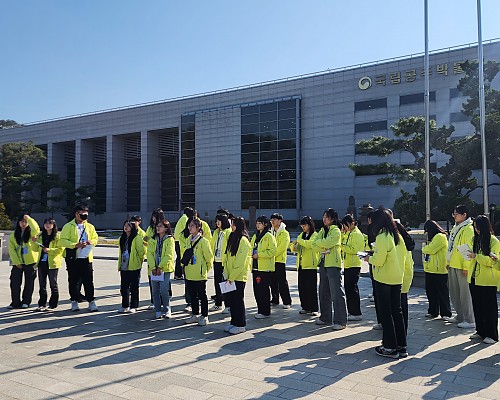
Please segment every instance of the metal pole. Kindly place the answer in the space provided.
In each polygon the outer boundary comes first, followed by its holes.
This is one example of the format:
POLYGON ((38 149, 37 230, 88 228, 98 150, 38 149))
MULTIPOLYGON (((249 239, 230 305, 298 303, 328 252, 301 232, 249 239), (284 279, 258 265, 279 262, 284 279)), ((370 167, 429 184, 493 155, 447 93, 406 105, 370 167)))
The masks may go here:
POLYGON ((484 214, 489 217, 489 207, 488 184, 488 174, 486 152, 485 129, 485 103, 484 80, 484 69, 483 50, 482 35, 481 12, 481 1, 477 0, 477 9, 478 31, 478 39, 479 81, 480 130, 482 161, 483 194, 484 210, 484 214))
POLYGON ((430 114, 429 105, 429 50, 428 43, 429 45, 428 34, 428 0, 424 0, 425 39, 424 70, 425 70, 424 79, 425 84, 424 95, 425 119, 425 151, 424 149, 425 157, 425 188, 426 197, 425 201, 426 205, 426 220, 430 219, 431 212, 430 199, 430 145, 429 112, 430 114))

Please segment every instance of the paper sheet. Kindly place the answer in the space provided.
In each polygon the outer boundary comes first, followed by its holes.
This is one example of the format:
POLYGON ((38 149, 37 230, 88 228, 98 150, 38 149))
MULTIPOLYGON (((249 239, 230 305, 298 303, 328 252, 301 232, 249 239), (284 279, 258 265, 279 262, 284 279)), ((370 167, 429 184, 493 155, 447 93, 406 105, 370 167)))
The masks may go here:
POLYGON ((236 286, 235 282, 229 283, 229 281, 225 281, 219 283, 221 290, 221 292, 222 294, 234 291, 236 290, 236 286))

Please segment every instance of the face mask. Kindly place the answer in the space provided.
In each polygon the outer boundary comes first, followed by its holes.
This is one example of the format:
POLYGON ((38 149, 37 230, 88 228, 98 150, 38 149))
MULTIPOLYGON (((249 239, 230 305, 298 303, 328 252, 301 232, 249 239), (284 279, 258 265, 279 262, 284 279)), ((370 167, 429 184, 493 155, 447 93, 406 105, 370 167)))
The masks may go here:
POLYGON ((79 214, 80 219, 85 220, 89 219, 88 218, 88 215, 86 214, 79 214))

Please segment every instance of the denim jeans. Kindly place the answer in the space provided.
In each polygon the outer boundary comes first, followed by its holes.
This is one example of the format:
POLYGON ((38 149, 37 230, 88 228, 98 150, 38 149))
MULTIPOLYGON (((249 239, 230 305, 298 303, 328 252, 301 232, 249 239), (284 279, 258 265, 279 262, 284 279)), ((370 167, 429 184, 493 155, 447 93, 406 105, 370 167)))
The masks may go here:
POLYGON ((337 267, 329 267, 325 268, 321 263, 319 270, 320 278, 319 292, 320 308, 321 315, 320 319, 324 322, 331 324, 347 325, 347 316, 346 297, 342 283, 341 268, 337 267), (333 319, 332 316, 332 302, 333 304, 333 319))
POLYGON ((164 281, 151 281, 151 285, 153 294, 153 301, 155 312, 161 312, 161 306, 163 303, 164 312, 168 312, 170 309, 170 300, 168 292, 171 278, 172 278, 172 273, 164 272, 164 281))

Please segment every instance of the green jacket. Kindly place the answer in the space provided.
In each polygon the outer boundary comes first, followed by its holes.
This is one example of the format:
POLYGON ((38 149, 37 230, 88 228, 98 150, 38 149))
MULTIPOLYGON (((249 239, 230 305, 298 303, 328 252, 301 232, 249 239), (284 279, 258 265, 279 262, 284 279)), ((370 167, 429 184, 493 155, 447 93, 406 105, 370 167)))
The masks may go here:
POLYGON ((274 237, 268 230, 264 235, 259 242, 255 250, 256 234, 253 235, 251 242, 252 249, 257 251, 258 257, 257 261, 258 267, 258 271, 267 272, 275 272, 275 258, 277 245, 274 237))
POLYGON ((365 239, 362 233, 357 226, 353 231, 347 232, 342 235, 342 247, 341 245, 342 252, 342 256, 344 264, 344 268, 361 267, 361 259, 357 255, 357 253, 364 250, 365 246, 365 239))
MULTIPOLYGON (((378 282, 390 285, 403 284, 404 267, 404 263, 401 263, 400 257, 402 253, 398 254, 393 236, 391 234, 380 231, 376 237, 374 253, 369 259, 369 263, 371 263, 373 267, 372 269, 374 280, 378 282)), ((404 246, 404 242, 401 238, 402 245, 404 246)))
POLYGON ((200 219, 202 227, 203 232, 203 236, 211 242, 212 240, 212 235, 211 230, 208 224, 208 223, 203 220, 200 219))
POLYGON ((161 256, 159 264, 156 258, 156 251, 157 245, 159 238, 157 237, 148 241, 147 252, 148 273, 158 266, 162 271, 166 273, 170 273, 174 272, 175 268, 175 262, 176 258, 175 251, 175 242, 173 236, 166 236, 163 242, 161 256))
MULTIPOLYGON (((401 293, 408 293, 411 286, 414 274, 414 262, 412 256, 412 252, 407 250, 406 251, 406 247, 403 242, 403 246, 405 247, 406 253, 404 268, 404 272, 402 286, 401 293)), ((403 240, 401 237, 401 241, 404 241, 403 240)))
POLYGON ((296 246, 290 243, 290 250, 297 253, 296 264, 298 270, 300 265, 302 269, 317 269, 320 257, 319 258, 319 253, 313 250, 313 244, 318 234, 314 231, 308 241, 302 238, 302 232, 297 238, 297 242, 296 246))
POLYGON ((270 232, 271 232, 275 238, 277 246, 276 250, 275 263, 286 263, 287 255, 287 250, 290 243, 290 234, 286 229, 286 225, 282 222, 276 233, 273 228, 270 232))
POLYGON ((21 265, 25 265, 38 264, 40 251, 40 248, 38 244, 31 239, 39 235, 40 229, 36 221, 32 218, 28 216, 27 219, 28 226, 30 227, 31 231, 30 237, 27 243, 18 244, 13 233, 9 236, 9 240, 8 245, 9 256, 14 266, 21 265), (25 247, 25 254, 22 254, 25 247))
POLYGON ((174 231, 174 235, 175 241, 179 241, 180 238, 186 226, 186 222, 188 221, 188 218, 186 214, 183 214, 176 223, 174 231))
POLYGON ((248 278, 248 275, 252 268, 252 246, 246 237, 242 237, 240 241, 236 255, 232 256, 229 252, 224 253, 224 269, 228 280, 232 282, 237 281, 246 282, 248 278))
POLYGON ((334 267, 341 268, 341 230, 335 225, 331 225, 325 238, 323 233, 325 232, 323 228, 319 230, 317 237, 314 242, 314 248, 317 252, 322 253, 327 252, 324 256, 324 267, 334 267))
MULTIPOLYGON (((492 235, 490 241, 490 252, 497 256, 498 260, 494 261, 489 255, 480 254, 478 253, 470 266, 468 276, 468 282, 471 283, 472 276, 474 276, 476 286, 493 286, 498 287, 500 280, 500 242, 496 237, 492 235)), ((471 243, 471 249, 472 247, 472 241, 471 243)))
MULTIPOLYGON (((79 235, 77 225, 75 219, 65 224, 62 229, 60 238, 59 242, 59 246, 68 249, 74 249, 79 241, 79 235)), ((84 221, 85 231, 88 239, 95 248, 98 242, 98 235, 93 225, 86 221, 84 221)), ((93 251, 91 250, 88 258, 90 263, 93 261, 93 251)))
MULTIPOLYGON (((60 238, 60 232, 57 232, 55 238, 49 243, 48 252, 48 263, 49 269, 57 269, 62 267, 63 254, 64 250, 59 244, 60 238)), ((40 234, 36 242, 42 245, 42 238, 40 234)), ((40 246, 40 255, 39 260, 43 251, 40 246)))
POLYGON ((221 248, 221 252, 218 258, 216 252, 217 243, 219 236, 220 230, 218 227, 214 232, 212 237, 211 244, 214 255, 214 261, 217 262, 222 262, 223 265, 225 265, 225 259, 224 255, 226 251, 227 244, 228 238, 231 232, 231 229, 229 228, 222 230, 223 235, 222 239, 221 248))
POLYGON ((430 243, 422 247, 422 253, 428 257, 424 257, 423 265, 424 267, 424 271, 428 273, 439 274, 443 274, 443 275, 448 273, 447 266, 446 254, 448 245, 448 241, 446 235, 443 233, 437 233, 432 239, 430 243))
MULTIPOLYGON (((451 257, 449 260, 448 265, 453 268, 465 270, 469 270, 472 263, 473 262, 469 260, 465 260, 457 249, 458 246, 465 244, 469 244, 470 246, 473 241, 474 233, 474 229, 472 224, 462 227, 454 241, 454 246, 451 253, 451 257)), ((455 226, 452 230, 453 233, 455 226)))
POLYGON ((199 241, 194 248, 193 254, 196 259, 196 263, 192 264, 193 258, 185 268, 185 276, 187 280, 196 281, 206 281, 208 276, 208 271, 212 268, 213 262, 213 252, 209 240, 203 236, 199 240, 199 241))
MULTIPOLYGON (((128 270, 131 271, 136 270, 140 270, 142 267, 146 251, 146 247, 143 241, 143 237, 141 234, 137 233, 131 244, 130 252, 129 257, 128 270)), ((118 244, 119 249, 118 258, 118 270, 120 270, 122 262, 122 254, 125 249, 121 249, 120 240, 118 244)))

